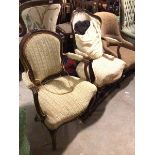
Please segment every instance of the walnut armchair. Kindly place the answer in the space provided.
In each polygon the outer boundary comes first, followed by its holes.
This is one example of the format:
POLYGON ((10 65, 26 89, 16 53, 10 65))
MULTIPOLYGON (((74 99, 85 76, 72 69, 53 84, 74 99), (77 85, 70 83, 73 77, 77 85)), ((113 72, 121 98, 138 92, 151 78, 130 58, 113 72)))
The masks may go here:
POLYGON ((56 33, 43 30, 30 33, 24 36, 20 44, 20 58, 24 66, 25 71, 22 73, 22 78, 27 87, 32 90, 35 104, 36 110, 42 122, 49 131, 51 135, 52 139, 53 149, 56 149, 56 132, 59 127, 68 122, 78 118, 83 115, 86 110, 94 103, 97 90, 96 86, 88 82, 74 76, 70 76, 65 72, 62 61, 62 44, 61 39, 56 33))
POLYGON ((120 58, 118 59, 122 59, 125 63, 126 61, 126 66, 125 71, 133 70, 135 65, 135 56, 134 45, 131 43, 123 39, 120 32, 119 28, 119 24, 118 24, 116 15, 112 14, 114 13, 104 12, 97 12, 99 13, 95 13, 102 21, 102 25, 101 29, 102 33, 103 47, 106 53, 107 53, 114 56, 120 58))

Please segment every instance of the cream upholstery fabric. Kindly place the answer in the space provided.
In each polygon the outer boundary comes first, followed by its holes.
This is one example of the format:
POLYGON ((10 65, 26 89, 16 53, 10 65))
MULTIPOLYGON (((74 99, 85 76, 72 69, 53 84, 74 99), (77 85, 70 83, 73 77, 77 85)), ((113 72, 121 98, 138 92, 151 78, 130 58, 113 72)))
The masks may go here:
POLYGON ((27 88, 32 89, 30 88, 34 87, 34 85, 29 78, 28 73, 27 72, 23 72, 22 74, 22 78, 27 88))
POLYGON ((45 122, 48 127, 53 129, 56 128, 62 124, 75 118, 78 116, 87 108, 90 101, 92 97, 96 94, 97 88, 92 84, 86 81, 84 81, 76 77, 68 76, 63 76, 65 77, 60 77, 55 79, 40 87, 38 95, 39 102, 43 111, 47 114, 47 119, 46 117, 45 122))
MULTIPOLYGON (((107 84, 112 83, 119 79, 122 75, 123 70, 125 67, 125 62, 117 58, 112 57, 114 56, 109 56, 109 59, 107 53, 106 55, 98 59, 93 60, 92 65, 93 70, 95 75, 95 84, 97 87, 101 87, 107 84)), ((76 69, 77 72, 80 78, 86 79, 84 72, 84 63, 82 62, 80 63, 79 63, 76 69)), ((86 69, 89 71, 89 68, 86 69)))
POLYGON ((25 46, 25 54, 32 68, 34 75, 35 79, 41 81, 48 76, 52 74, 58 73, 62 68, 61 64, 60 49, 60 42, 56 37, 49 34, 38 34, 35 36, 31 37, 25 46))
POLYGON ((101 27, 100 29, 101 24, 99 20, 93 17, 92 17, 86 13, 83 12, 75 14, 73 19, 72 20, 73 28, 74 30, 75 23, 79 21, 89 20, 90 21, 90 25, 88 29, 86 31, 84 35, 75 34, 75 38, 77 47, 77 49, 86 54, 91 58, 94 59, 101 57, 103 53, 102 43, 101 38, 101 27))
POLYGON ((47 5, 31 7, 26 9, 22 12, 22 17, 24 21, 24 22, 26 25, 28 31, 30 31, 34 29, 44 29, 49 30, 55 32, 56 30, 56 25, 58 17, 61 7, 61 5, 59 4, 50 4, 52 5, 47 5))

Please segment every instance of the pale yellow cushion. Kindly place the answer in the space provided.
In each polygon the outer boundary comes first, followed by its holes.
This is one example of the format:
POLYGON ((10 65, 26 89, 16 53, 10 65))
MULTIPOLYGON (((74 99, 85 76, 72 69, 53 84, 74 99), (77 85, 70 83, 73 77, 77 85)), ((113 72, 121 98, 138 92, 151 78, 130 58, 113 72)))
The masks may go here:
POLYGON ((24 22, 26 25, 28 31, 30 31, 34 29, 44 29, 49 30, 55 32, 56 30, 56 25, 58 17, 61 7, 61 5, 59 4, 51 4, 49 5, 37 6, 28 8, 23 11, 22 13, 22 17, 24 21, 24 22))
MULTIPOLYGON (((117 58, 111 57, 110 55, 109 59, 107 53, 106 56, 104 56, 98 59, 93 60, 92 65, 95 76, 95 85, 99 87, 101 87, 107 84, 112 83, 119 79, 122 75, 123 71, 125 67, 125 62, 117 58)), ((80 62, 77 67, 76 70, 80 78, 86 79, 84 72, 84 63, 82 62, 80 62)), ((89 71, 89 68, 86 69, 89 71)))
POLYGON ((68 76, 63 76, 65 77, 60 77, 55 79, 40 87, 38 95, 40 105, 43 110, 47 115, 47 118, 45 119, 45 123, 48 127, 53 129, 56 128, 62 124, 75 118, 81 114, 88 106, 91 99, 96 93, 97 89, 95 85, 91 84, 90 82, 84 81, 76 77, 68 76))

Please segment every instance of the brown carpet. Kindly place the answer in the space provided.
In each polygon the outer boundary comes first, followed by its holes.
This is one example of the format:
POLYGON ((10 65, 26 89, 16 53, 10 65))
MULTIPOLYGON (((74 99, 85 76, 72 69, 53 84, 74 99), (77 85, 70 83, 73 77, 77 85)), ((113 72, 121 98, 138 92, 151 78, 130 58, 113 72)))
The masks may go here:
POLYGON ((24 85, 22 80, 19 85, 20 91, 19 101, 20 99, 20 105, 26 109, 27 115, 27 133, 33 155, 135 155, 134 147, 134 134, 135 126, 134 122, 135 112, 134 106, 135 100, 135 83, 134 76, 127 79, 121 84, 121 88, 115 91, 102 103, 101 103, 93 114, 84 124, 77 120, 65 125, 58 130, 57 137, 57 151, 52 151, 51 141, 50 136, 46 128, 39 122, 34 122, 34 117, 36 113, 34 108, 32 95, 31 91, 27 89, 24 85))

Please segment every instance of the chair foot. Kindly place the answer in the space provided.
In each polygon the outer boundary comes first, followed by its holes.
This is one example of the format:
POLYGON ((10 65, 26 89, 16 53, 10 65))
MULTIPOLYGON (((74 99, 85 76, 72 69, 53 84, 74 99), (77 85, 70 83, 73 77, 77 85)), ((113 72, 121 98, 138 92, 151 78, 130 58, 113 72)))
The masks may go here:
POLYGON ((56 149, 56 131, 58 130, 49 130, 52 141, 52 148, 54 152, 56 149))

